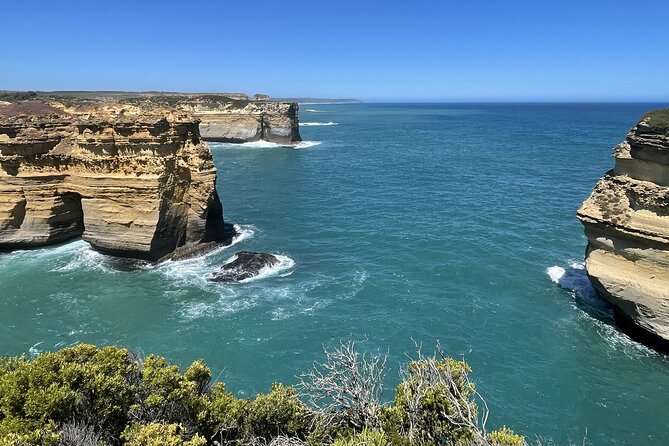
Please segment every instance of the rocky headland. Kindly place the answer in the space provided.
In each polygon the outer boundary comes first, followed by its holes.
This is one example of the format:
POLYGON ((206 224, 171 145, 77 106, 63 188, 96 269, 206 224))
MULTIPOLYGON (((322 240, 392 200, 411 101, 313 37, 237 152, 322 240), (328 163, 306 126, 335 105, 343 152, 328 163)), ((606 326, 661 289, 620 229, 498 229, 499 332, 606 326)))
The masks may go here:
POLYGON ((46 103, 30 100, 0 104, 0 250, 46 246, 79 236, 101 252, 118 256, 151 260, 187 253, 206 245, 225 241, 222 206, 216 191, 216 171, 211 152, 200 136, 198 119, 190 113, 168 106, 145 107, 123 103, 88 101, 66 101, 46 103))
POLYGON ((204 94, 167 93, 148 92, 142 93, 112 92, 6 92, 0 94, 0 101, 37 101, 47 103, 57 108, 67 109, 86 105, 125 104, 147 110, 163 107, 170 107, 190 114, 200 120, 200 134, 203 140, 215 142, 241 143, 263 140, 284 145, 296 144, 301 141, 298 116, 298 103, 293 101, 274 101, 268 95, 257 94, 250 98, 245 94, 239 93, 204 94))
POLYGON ((586 270, 596 290, 613 306, 617 321, 623 330, 640 340, 664 350, 669 350, 669 109, 648 112, 628 133, 625 141, 614 149, 615 167, 598 182, 590 196, 576 213, 584 227, 588 242, 586 253, 586 270))

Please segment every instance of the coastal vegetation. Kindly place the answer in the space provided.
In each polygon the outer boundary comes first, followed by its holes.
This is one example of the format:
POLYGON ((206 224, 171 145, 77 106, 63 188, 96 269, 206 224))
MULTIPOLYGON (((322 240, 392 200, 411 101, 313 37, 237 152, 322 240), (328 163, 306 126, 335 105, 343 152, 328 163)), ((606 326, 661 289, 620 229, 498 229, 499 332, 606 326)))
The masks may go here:
POLYGON ((438 346, 433 355, 425 356, 419 351, 401 372, 402 382, 396 387, 393 400, 385 403, 382 398, 387 359, 386 355, 359 353, 353 341, 325 350, 326 360, 301 375, 295 388, 276 382, 268 392, 249 399, 239 398, 227 390, 223 382, 214 382, 211 371, 203 361, 197 360, 183 370, 159 356, 151 355, 143 358, 128 349, 110 346, 102 348, 83 344, 34 357, 8 357, 0 360, 0 445, 98 446, 122 444, 132 446, 277 445, 333 445, 337 446, 446 445, 516 446, 526 444, 524 438, 506 427, 490 432, 486 431, 487 407, 470 378, 471 370, 467 362, 446 357, 438 346))
POLYGON ((653 128, 660 130, 669 130, 669 108, 660 109, 652 110, 648 112, 643 116, 642 120, 648 118, 648 124, 653 128))

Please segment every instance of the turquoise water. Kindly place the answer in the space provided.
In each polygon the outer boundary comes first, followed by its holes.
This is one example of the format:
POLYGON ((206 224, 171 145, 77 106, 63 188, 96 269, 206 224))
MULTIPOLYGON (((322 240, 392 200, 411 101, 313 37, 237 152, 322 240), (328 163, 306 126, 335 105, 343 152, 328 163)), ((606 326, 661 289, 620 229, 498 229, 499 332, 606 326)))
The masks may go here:
POLYGON ((300 118, 303 123, 334 123, 301 127, 305 148, 296 150, 260 144, 241 146, 211 144, 219 171, 219 188, 227 221, 238 224, 242 235, 236 245, 208 256, 135 271, 124 271, 81 241, 39 250, 0 255, 0 344, 5 354, 33 354, 80 342, 120 345, 161 354, 182 365, 202 356, 236 392, 247 395, 266 390, 273 381, 296 382, 295 375, 322 357, 322 345, 344 338, 364 340, 364 348, 389 350, 391 369, 387 383, 394 386, 398 367, 413 348, 413 339, 429 347, 439 338, 448 354, 469 360, 480 390, 491 407, 490 427, 506 424, 529 436, 547 436, 564 445, 570 439, 580 444, 586 431, 592 444, 660 445, 669 443, 669 360, 629 340, 611 325, 608 308, 594 297, 580 268, 586 240, 574 213, 600 176, 612 166, 611 150, 642 113, 658 104, 488 104, 452 105, 301 105, 300 118), (234 285, 208 283, 207 276, 238 250, 260 250, 284 255, 282 267, 253 282, 234 285))

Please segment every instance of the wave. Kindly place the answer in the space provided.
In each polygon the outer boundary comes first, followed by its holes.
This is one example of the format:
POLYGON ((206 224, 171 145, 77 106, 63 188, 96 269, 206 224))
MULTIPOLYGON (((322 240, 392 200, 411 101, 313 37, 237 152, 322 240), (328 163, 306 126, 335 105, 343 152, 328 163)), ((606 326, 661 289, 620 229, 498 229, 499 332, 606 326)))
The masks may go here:
POLYGON ((117 272, 121 268, 116 268, 114 263, 120 264, 124 260, 107 256, 96 251, 83 241, 83 245, 76 250, 65 264, 51 270, 55 272, 69 272, 79 270, 93 271, 113 273, 117 272))
POLYGON ((330 121, 328 122, 303 122, 299 123, 299 126, 309 127, 312 126, 331 126, 338 125, 338 123, 330 121))
POLYGON ((262 140, 250 142, 240 143, 226 143, 218 145, 221 146, 239 148, 271 149, 276 148, 283 148, 302 149, 311 147, 322 144, 320 141, 301 141, 295 144, 281 144, 273 142, 262 140))
POLYGON ((304 111, 315 113, 322 113, 323 111, 312 109, 307 109, 304 111))
MULTIPOLYGON (((277 275, 281 275, 291 269, 295 264, 294 260, 287 256, 277 254, 273 254, 279 261, 276 265, 268 266, 261 268, 256 276, 242 280, 236 283, 249 283, 277 275)), ((224 265, 228 264, 237 259, 237 254, 227 259, 224 265)))
POLYGON ((642 344, 638 343, 622 332, 615 326, 613 310, 605 300, 598 296, 587 275, 583 262, 571 262, 566 268, 557 265, 546 268, 546 273, 555 284, 568 291, 577 299, 577 307, 581 310, 581 315, 596 325, 599 336, 616 349, 620 349, 630 356, 655 356, 659 354, 642 344))
POLYGON ((209 280, 213 266, 209 263, 211 258, 237 244, 254 236, 256 228, 250 225, 241 225, 235 224, 234 228, 237 234, 229 245, 222 246, 195 257, 177 260, 168 260, 159 264, 149 264, 144 267, 148 270, 154 270, 180 285, 187 286, 194 286, 201 289, 208 289, 212 286, 209 280))
POLYGON ((321 142, 319 141, 302 141, 297 144, 291 147, 294 149, 304 149, 316 146, 321 144, 321 142))
POLYGON ((587 275, 583 262, 571 262, 567 268, 556 265, 548 268, 545 271, 553 283, 570 292, 576 297, 586 304, 589 310, 594 310, 598 315, 607 319, 612 319, 613 315, 612 311, 608 304, 598 296, 590 280, 587 275))

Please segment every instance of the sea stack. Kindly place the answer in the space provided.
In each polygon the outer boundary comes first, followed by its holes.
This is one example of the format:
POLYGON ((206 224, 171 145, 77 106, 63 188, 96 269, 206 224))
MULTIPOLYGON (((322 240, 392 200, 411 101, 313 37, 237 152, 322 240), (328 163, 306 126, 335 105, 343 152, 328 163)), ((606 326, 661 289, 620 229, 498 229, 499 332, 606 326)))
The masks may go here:
POLYGON ((118 256, 154 260, 191 250, 201 243, 224 241, 222 206, 216 191, 216 170, 209 148, 201 139, 196 118, 191 114, 169 107, 145 109, 127 104, 48 104, 31 101, 0 106, 0 250, 46 246, 79 236, 101 252, 118 256))
POLYGON ((615 311, 616 319, 623 330, 640 340, 663 350, 669 350, 669 109, 648 112, 629 132, 625 141, 614 149, 615 167, 598 182, 590 196, 576 213, 584 226, 588 242, 586 253, 586 270, 598 293, 611 303, 615 311))
POLYGON ((221 95, 206 95, 186 97, 181 99, 176 105, 180 109, 190 111, 201 120, 200 129, 204 141, 238 143, 250 142, 262 140, 287 145, 298 143, 302 140, 299 131, 298 106, 297 102, 279 102, 271 101, 269 96, 257 94, 250 100, 238 97, 232 98, 221 95))

